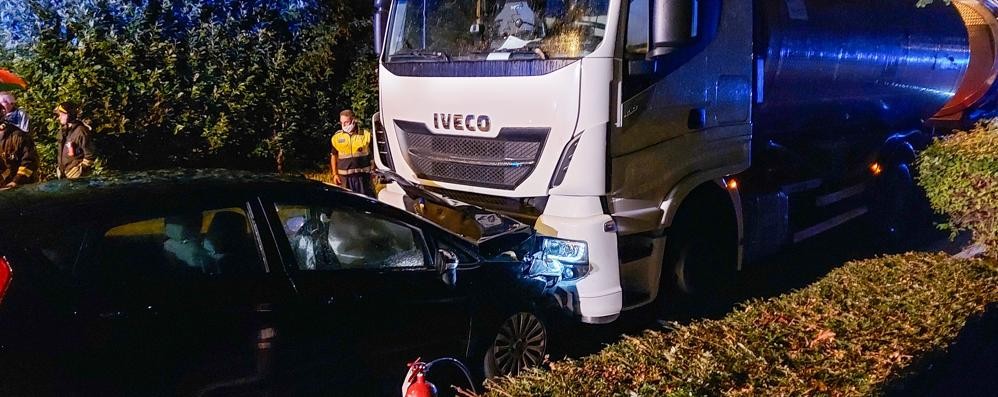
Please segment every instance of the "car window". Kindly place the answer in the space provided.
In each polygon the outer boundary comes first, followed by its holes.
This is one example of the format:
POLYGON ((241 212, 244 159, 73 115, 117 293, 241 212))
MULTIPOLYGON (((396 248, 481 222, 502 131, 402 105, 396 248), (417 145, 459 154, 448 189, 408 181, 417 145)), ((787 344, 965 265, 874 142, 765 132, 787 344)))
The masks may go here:
POLYGON ((212 275, 231 275, 261 273, 266 271, 246 213, 242 208, 226 208, 214 210, 182 212, 115 225, 104 233, 99 245, 97 260, 103 271, 139 277, 152 277, 165 274, 212 275))
POLYGON ((69 275, 73 273, 78 258, 82 250, 82 246, 87 234, 89 225, 70 223, 60 225, 57 233, 53 233, 52 223, 46 220, 37 220, 35 224, 21 225, 5 225, 17 231, 12 235, 5 235, 0 238, 11 246, 22 246, 32 253, 43 259, 47 264, 52 266, 52 270, 69 275))
POLYGON ((416 230, 406 225, 376 215, 350 209, 336 209, 328 207, 277 203, 276 208, 281 222, 296 259, 298 270, 382 269, 394 269, 411 270, 425 267, 425 254, 420 236, 416 230))

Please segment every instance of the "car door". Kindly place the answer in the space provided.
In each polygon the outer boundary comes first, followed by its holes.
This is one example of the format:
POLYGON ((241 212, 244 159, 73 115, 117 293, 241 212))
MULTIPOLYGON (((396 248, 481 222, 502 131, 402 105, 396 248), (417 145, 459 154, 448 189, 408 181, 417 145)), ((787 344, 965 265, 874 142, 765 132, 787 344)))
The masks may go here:
POLYGON ((292 293, 279 261, 273 260, 273 241, 260 239, 255 216, 259 203, 247 197, 199 201, 187 197, 183 200, 164 199, 159 206, 137 203, 126 212, 109 211, 95 228, 89 253, 75 271, 79 282, 79 304, 76 311, 82 347, 81 370, 92 372, 89 379, 101 379, 111 393, 140 394, 197 394, 259 388, 265 383, 271 358, 266 345, 275 334, 272 314, 292 293))
POLYGON ((369 393, 397 392, 407 368, 405 364, 419 357, 462 356, 466 347, 469 318, 466 293, 445 284, 435 270, 425 233, 412 218, 385 205, 340 193, 317 190, 275 197, 263 205, 273 210, 271 226, 276 239, 280 240, 286 266, 298 292, 303 325, 299 330, 303 340, 310 340, 311 352, 323 351, 320 361, 335 361, 334 366, 348 377, 339 387, 358 387, 369 393), (359 384, 351 384, 350 379, 365 379, 359 384))

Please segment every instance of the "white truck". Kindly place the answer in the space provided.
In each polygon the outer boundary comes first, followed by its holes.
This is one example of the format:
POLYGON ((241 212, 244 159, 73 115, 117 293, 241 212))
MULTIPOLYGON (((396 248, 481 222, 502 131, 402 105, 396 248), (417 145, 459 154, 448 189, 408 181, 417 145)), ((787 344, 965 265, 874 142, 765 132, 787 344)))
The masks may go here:
MULTIPOLYGON (((741 266, 866 214, 879 222, 884 236, 901 235, 917 202, 910 168, 916 151, 936 130, 965 124, 993 110, 998 25, 991 2, 958 1, 919 8, 910 0, 376 0, 375 39, 380 55, 380 111, 375 120, 377 167, 392 170, 406 180, 455 199, 506 213, 533 225, 539 233, 560 238, 557 258, 535 274, 550 282, 564 308, 588 324, 614 321, 622 310, 674 299, 706 302, 725 293, 741 266)), ((390 184, 378 198, 403 207, 400 190, 390 184)))

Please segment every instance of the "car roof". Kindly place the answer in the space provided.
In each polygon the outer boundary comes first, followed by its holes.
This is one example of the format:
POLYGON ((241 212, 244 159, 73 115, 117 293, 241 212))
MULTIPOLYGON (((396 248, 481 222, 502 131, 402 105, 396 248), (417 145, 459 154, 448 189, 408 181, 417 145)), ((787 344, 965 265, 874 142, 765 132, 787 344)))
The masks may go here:
POLYGON ((287 189, 300 189, 305 186, 326 187, 333 191, 341 189, 299 177, 234 170, 216 169, 194 169, 190 170, 164 170, 118 173, 73 180, 56 180, 23 186, 7 191, 0 191, 0 218, 11 217, 68 206, 74 206, 113 201, 131 201, 137 199, 153 199, 181 195, 188 192, 208 193, 221 192, 257 191, 261 190, 276 191, 287 189))
MULTIPOLYGON (((0 224, 11 227, 0 229, 0 233, 15 232, 22 226, 34 224, 43 226, 81 217, 101 217, 117 213, 124 208, 141 211, 149 208, 178 207, 203 202, 206 198, 221 200, 228 198, 244 197, 248 194, 298 195, 312 189, 337 195, 337 201, 356 204, 368 202, 380 206, 387 211, 405 213, 414 220, 449 234, 475 247, 483 256, 493 256, 513 245, 510 241, 524 239, 524 228, 515 228, 514 233, 473 237, 462 235, 442 226, 437 220, 424 218, 341 188, 302 177, 224 169, 176 169, 117 173, 72 180, 56 180, 22 186, 14 189, 0 192, 0 224)), ((457 209, 471 220, 478 212, 470 210, 473 206, 463 205, 457 209)))

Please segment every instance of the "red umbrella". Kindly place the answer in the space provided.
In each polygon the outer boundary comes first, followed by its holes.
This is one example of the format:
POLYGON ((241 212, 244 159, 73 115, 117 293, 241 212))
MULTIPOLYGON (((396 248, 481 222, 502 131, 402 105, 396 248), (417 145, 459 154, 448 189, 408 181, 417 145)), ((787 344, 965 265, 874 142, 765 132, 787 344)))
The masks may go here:
POLYGON ((9 71, 4 69, 0 69, 0 90, 4 91, 18 89, 27 89, 27 83, 20 77, 13 73, 9 71))

